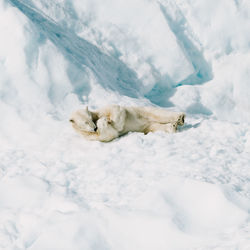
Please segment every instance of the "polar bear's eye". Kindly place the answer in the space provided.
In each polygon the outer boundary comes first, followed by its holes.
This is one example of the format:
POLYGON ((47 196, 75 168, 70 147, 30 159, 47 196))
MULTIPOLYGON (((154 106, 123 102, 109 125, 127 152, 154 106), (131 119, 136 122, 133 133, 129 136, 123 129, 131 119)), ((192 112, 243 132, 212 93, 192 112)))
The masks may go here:
POLYGON ((74 123, 74 120, 72 119, 68 120, 73 123, 74 123))

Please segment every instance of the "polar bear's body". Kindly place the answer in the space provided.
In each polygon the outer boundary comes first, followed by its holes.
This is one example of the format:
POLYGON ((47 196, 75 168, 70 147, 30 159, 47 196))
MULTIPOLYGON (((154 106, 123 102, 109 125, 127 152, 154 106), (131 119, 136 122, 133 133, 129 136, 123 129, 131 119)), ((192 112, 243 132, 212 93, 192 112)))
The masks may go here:
POLYGON ((79 110, 72 114, 72 118, 70 120, 74 129, 78 132, 85 136, 86 139, 104 141, 110 141, 129 132, 142 132, 146 134, 150 132, 163 131, 170 133, 176 132, 178 125, 183 125, 184 123, 185 114, 180 112, 174 112, 163 109, 151 107, 125 107, 117 105, 111 105, 95 111, 89 111, 88 108, 81 110, 79 110))

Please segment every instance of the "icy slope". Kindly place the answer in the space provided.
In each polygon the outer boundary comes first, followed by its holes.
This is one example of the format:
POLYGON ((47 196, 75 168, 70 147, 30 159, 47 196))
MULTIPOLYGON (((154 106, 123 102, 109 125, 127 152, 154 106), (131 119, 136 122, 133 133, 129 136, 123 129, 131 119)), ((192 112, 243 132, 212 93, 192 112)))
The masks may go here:
POLYGON ((248 0, 207 0, 203 1, 195 0, 158 1, 142 0, 130 1, 68 0, 53 1, 45 0, 6 0, 0 2, 0 164, 0 249, 61 249, 153 250, 196 249, 250 249, 250 170, 249 82, 250 40, 250 5, 248 0), (146 135, 133 133, 107 144, 85 141, 72 130, 68 123, 69 113, 85 104, 95 108, 109 103, 117 103, 127 105, 144 105, 155 104, 187 112, 187 123, 175 136, 159 133, 146 135))

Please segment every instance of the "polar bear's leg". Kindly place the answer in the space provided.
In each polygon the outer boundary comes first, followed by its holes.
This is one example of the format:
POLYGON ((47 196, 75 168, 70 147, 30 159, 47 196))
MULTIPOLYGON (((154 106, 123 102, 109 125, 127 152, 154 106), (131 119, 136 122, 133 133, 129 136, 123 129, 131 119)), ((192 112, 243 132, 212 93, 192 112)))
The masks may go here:
POLYGON ((177 125, 181 125, 181 127, 184 123, 185 118, 185 114, 181 112, 176 112, 165 110, 161 108, 155 108, 147 107, 142 109, 143 114, 152 122, 161 123, 165 123, 163 124, 170 123, 177 123, 177 125))
POLYGON ((152 124, 148 127, 147 128, 145 132, 146 133, 159 131, 163 131, 169 133, 175 133, 177 129, 177 123, 170 123, 164 124, 158 123, 154 123, 152 124))
POLYGON ((177 124, 182 126, 184 123, 185 118, 185 114, 181 112, 173 112, 162 110, 164 111, 159 110, 154 113, 154 117, 156 118, 156 122, 163 123, 177 123, 177 124))

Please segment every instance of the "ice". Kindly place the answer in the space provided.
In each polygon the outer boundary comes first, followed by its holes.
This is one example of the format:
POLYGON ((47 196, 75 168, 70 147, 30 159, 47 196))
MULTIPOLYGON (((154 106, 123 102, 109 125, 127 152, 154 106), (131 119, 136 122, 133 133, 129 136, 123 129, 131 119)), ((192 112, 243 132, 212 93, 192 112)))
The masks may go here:
POLYGON ((250 154, 250 101, 249 97, 250 61, 250 5, 248 0, 184 0, 143 0, 129 1, 111 0, 106 1, 92 0, 75 1, 63 0, 50 1, 46 0, 5 0, 0 2, 0 176, 0 249, 13 250, 29 249, 36 250, 54 249, 161 250, 213 250, 250 249, 250 154), (71 112, 87 104, 92 109, 111 103, 126 105, 152 105, 187 112, 186 124, 176 134, 152 133, 146 135, 139 133, 131 133, 109 143, 88 142, 74 132, 68 121, 71 112))

